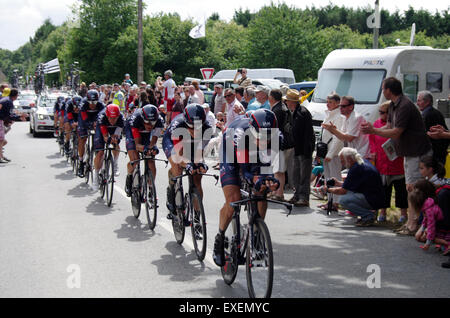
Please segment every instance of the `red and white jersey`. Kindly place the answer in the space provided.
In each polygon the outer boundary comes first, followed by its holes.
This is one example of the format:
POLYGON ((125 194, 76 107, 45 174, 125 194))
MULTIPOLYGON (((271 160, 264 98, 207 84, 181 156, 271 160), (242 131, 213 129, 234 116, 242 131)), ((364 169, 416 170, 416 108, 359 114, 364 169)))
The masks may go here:
POLYGON ((170 78, 163 83, 164 91, 164 100, 168 101, 166 100, 174 99, 175 95, 176 84, 173 79, 170 78))

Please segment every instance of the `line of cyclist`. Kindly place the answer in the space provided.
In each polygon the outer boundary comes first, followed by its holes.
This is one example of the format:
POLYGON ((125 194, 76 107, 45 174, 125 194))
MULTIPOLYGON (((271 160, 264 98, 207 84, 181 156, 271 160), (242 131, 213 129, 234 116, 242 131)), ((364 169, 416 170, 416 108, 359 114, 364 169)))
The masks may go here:
MULTIPOLYGON (((200 104, 191 104, 186 106, 184 112, 173 119, 163 134, 164 124, 157 107, 151 104, 137 109, 126 118, 120 111, 119 106, 112 104, 106 106, 99 101, 99 94, 97 90, 89 90, 85 99, 78 96, 70 98, 59 97, 54 107, 55 119, 55 129, 67 152, 78 150, 79 162, 78 176, 84 179, 85 163, 85 146, 88 136, 88 131, 95 130, 94 141, 95 158, 92 190, 98 191, 98 173, 102 167, 105 143, 115 144, 114 159, 114 174, 119 177, 118 160, 121 138, 125 135, 127 152, 130 161, 127 165, 126 194, 131 197, 132 175, 137 163, 133 165, 129 163, 139 159, 139 153, 143 153, 147 156, 159 155, 158 140, 162 135, 162 149, 170 164, 168 172, 167 204, 169 220, 176 213, 174 184, 172 178, 182 175, 185 169, 192 177, 203 198, 203 192, 201 183, 202 175, 209 170, 203 159, 203 151, 211 139, 211 128, 206 119, 205 111, 200 104), (78 133, 78 149, 70 149, 69 142, 73 132, 78 133)), ((231 123, 223 135, 221 154, 220 175, 225 202, 220 212, 219 230, 215 239, 213 257, 215 264, 221 267, 225 265, 224 246, 225 232, 231 222, 234 211, 229 203, 241 200, 241 178, 254 185, 258 193, 272 192, 278 189, 279 183, 267 169, 271 164, 271 159, 262 159, 259 154, 256 161, 249 160, 252 156, 251 149, 261 152, 279 151, 271 148, 272 133, 276 132, 276 138, 282 138, 274 112, 266 109, 260 109, 247 114, 243 113, 231 123), (227 152, 227 144, 232 141, 232 153, 227 152)), ((264 219, 267 209, 267 202, 260 202, 258 208, 260 214, 264 219)), ((148 161, 149 167, 156 178, 156 167, 154 161, 148 161)))

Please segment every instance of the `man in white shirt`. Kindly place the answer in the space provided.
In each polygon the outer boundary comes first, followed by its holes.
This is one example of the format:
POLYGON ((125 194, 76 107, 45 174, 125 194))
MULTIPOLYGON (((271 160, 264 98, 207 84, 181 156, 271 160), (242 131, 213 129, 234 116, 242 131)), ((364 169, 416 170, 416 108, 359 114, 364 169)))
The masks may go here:
POLYGON ((198 96, 194 86, 192 85, 190 85, 189 88, 189 93, 190 95, 188 101, 188 105, 193 103, 198 104, 200 103, 200 97, 198 96))
POLYGON ((156 83, 157 89, 163 92, 164 105, 166 106, 167 112, 169 116, 168 118, 172 117, 171 116, 173 106, 175 103, 175 94, 176 84, 174 80, 172 79, 173 75, 173 71, 169 70, 164 73, 165 81, 163 82, 158 78, 156 83))
POLYGON ((226 127, 227 127, 236 119, 241 117, 245 115, 245 109, 241 103, 236 99, 236 96, 234 90, 230 88, 229 88, 225 90, 224 96, 226 100, 227 104, 226 103, 227 120, 226 127))
POLYGON ((217 83, 214 87, 215 93, 216 93, 214 107, 214 115, 216 115, 221 112, 225 112, 226 101, 224 95, 224 89, 222 84, 217 83))
POLYGON ((355 112, 354 108, 355 104, 354 98, 350 96, 345 96, 341 98, 340 106, 339 104, 341 114, 346 117, 341 130, 332 123, 322 125, 324 129, 325 129, 345 143, 348 147, 356 149, 363 158, 369 158, 370 153, 369 144, 369 136, 361 132, 361 125, 366 122, 363 116, 355 112))

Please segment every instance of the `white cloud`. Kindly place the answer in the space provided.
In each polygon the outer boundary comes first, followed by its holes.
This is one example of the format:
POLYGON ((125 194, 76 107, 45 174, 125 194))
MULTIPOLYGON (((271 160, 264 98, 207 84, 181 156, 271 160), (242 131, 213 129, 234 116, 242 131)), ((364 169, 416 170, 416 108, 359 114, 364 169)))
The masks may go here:
MULTIPOLYGON (((0 47, 14 50, 26 43, 45 19, 50 18, 53 24, 60 25, 71 15, 70 6, 78 0, 0 0, 1 10, 0 28, 3 32, 0 41, 0 47)), ((231 20, 235 11, 241 8, 248 9, 252 12, 258 11, 262 6, 271 4, 271 0, 249 0, 245 1, 239 0, 214 1, 208 0, 143 0, 148 5, 145 14, 152 15, 160 12, 169 13, 178 12, 183 19, 191 18, 195 21, 199 21, 209 17, 214 12, 218 13, 221 19, 231 20)), ((448 0, 436 0, 425 3, 421 0, 398 0, 394 1, 380 0, 381 7, 390 11, 398 9, 402 11, 407 9, 409 5, 416 9, 424 8, 434 13, 436 9, 440 11, 449 9, 448 0)), ((337 5, 355 8, 359 7, 374 6, 375 0, 356 1, 352 0, 317 0, 310 2, 295 0, 287 0, 283 2, 296 7, 311 7, 314 3, 314 7, 322 7, 328 5, 330 1, 337 5)), ((274 4, 280 1, 275 0, 274 4)))

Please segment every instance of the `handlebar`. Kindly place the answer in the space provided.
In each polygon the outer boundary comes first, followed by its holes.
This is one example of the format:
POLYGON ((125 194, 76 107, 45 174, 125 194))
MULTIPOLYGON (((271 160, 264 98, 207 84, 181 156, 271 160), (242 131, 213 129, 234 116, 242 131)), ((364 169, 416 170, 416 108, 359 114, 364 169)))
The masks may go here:
POLYGON ((152 157, 144 157, 142 158, 134 161, 130 161, 130 162, 132 165, 139 162, 146 160, 158 161, 163 162, 166 164, 166 168, 169 162, 168 160, 159 159, 152 157))
MULTIPOLYGON (((198 175, 210 177, 214 177, 216 181, 216 185, 218 184, 220 177, 216 175, 210 174, 204 173, 206 174, 200 173, 198 173, 194 175, 198 175)), ((188 173, 175 177, 171 178, 172 181, 175 182, 179 179, 181 179, 188 176, 190 176, 192 175, 188 173)))

